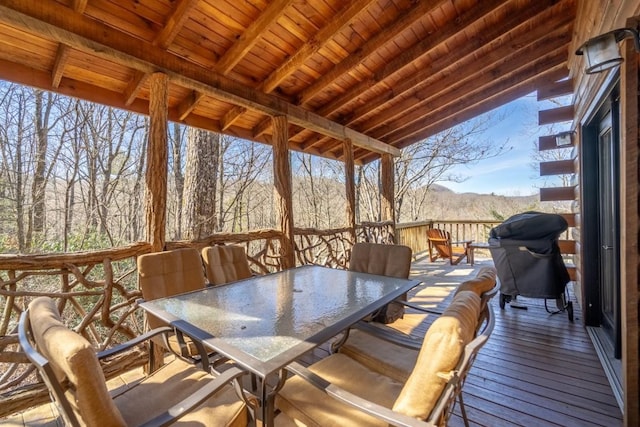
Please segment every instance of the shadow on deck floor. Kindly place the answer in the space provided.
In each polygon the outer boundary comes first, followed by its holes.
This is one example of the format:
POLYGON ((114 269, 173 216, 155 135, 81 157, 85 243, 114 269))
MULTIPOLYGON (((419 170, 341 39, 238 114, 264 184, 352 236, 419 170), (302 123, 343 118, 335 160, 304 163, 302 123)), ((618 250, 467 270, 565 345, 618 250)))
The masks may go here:
MULTIPOLYGON (((560 426, 573 427, 600 426, 614 427, 622 425, 622 415, 591 341, 582 323, 580 311, 574 299, 575 319, 571 324, 566 313, 550 314, 545 311, 544 300, 518 298, 518 302, 527 306, 527 310, 506 307, 503 311, 499 308, 498 297, 491 302, 496 316, 496 326, 490 339, 480 352, 464 387, 463 395, 471 425, 491 427, 510 426, 560 426)), ((445 308, 452 292, 460 282, 473 277, 482 266, 491 265, 491 260, 477 256, 475 266, 462 263, 454 267, 443 261, 431 263, 426 258, 413 262, 411 275, 426 282, 412 291, 411 301, 432 308, 445 308)), ((53 405, 44 405, 0 422, 0 426, 58 426, 53 405)), ((425 321, 408 313, 399 328, 412 335, 423 336, 431 320, 425 321)), ((327 355, 327 346, 322 346, 305 357, 303 362, 310 363, 327 355)), ((453 426, 464 425, 457 407, 448 425, 453 426)))

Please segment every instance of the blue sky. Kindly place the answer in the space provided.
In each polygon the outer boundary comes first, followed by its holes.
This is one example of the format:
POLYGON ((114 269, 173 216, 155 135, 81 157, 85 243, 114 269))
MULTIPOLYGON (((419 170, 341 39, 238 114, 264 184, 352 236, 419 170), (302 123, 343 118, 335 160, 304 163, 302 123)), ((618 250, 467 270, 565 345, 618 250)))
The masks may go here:
POLYGON ((472 165, 457 167, 453 172, 470 178, 465 181, 458 183, 448 181, 439 183, 458 193, 471 192, 486 194, 492 193, 510 196, 521 196, 538 194, 539 188, 544 186, 545 182, 539 178, 537 167, 533 168, 534 161, 532 157, 537 146, 538 136, 551 134, 548 126, 538 127, 538 109, 553 108, 547 103, 541 103, 537 101, 534 93, 510 103, 495 110, 506 117, 485 132, 482 138, 498 142, 505 142, 509 149, 499 157, 485 160, 472 165))

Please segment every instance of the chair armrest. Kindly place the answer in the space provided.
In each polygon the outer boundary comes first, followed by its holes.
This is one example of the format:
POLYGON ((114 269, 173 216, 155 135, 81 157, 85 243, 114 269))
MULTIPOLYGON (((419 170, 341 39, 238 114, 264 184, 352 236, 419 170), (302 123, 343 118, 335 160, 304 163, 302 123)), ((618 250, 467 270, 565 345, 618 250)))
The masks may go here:
POLYGON ((408 301, 396 300, 394 300, 394 303, 397 303, 402 304, 415 310, 431 314, 442 315, 443 313, 444 312, 436 310, 428 309, 423 307, 412 303, 408 301))
POLYGON ((106 350, 97 353, 98 359, 102 359, 110 357, 116 354, 120 353, 140 344, 156 336, 173 332, 173 328, 167 326, 153 329, 126 342, 118 345, 106 350))
POLYGON ((152 419, 142 424, 143 427, 162 426, 167 426, 172 424, 218 392, 225 386, 241 376, 247 373, 236 367, 231 367, 216 377, 190 396, 170 408, 166 411, 152 419))
POLYGON ((352 326, 364 332, 391 343, 402 347, 414 350, 420 350, 422 343, 421 341, 404 334, 401 332, 388 327, 378 327, 364 321, 361 321, 352 326))
POLYGON ((347 405, 357 409, 374 417, 395 426, 414 427, 432 427, 435 425, 394 411, 383 406, 367 400, 353 394, 329 382, 298 363, 294 362, 284 368, 288 371, 297 375, 318 389, 324 392, 331 397, 347 405))

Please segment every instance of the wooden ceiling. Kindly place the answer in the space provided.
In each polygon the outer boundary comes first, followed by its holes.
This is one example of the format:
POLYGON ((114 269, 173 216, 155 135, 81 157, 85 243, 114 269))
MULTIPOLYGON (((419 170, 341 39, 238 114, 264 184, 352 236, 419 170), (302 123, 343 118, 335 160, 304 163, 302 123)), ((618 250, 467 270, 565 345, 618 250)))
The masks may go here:
POLYGON ((401 148, 567 77, 577 0, 77 0, 1 0, 0 5, 0 78, 148 115, 149 74, 160 71, 169 75, 169 119, 175 121, 268 144, 272 141, 271 115, 288 116, 290 149, 342 160, 343 139, 352 140, 356 163, 367 163, 385 153, 397 154, 401 148))

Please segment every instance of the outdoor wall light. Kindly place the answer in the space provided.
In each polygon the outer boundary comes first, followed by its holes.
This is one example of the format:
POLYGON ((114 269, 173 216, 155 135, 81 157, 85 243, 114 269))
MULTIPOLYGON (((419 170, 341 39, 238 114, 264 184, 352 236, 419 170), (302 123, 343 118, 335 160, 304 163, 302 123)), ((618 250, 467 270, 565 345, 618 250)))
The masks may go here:
POLYGON ((561 132, 555 135, 555 142, 557 147, 563 147, 572 145, 572 139, 574 132, 572 131, 564 131, 566 132, 561 132))
POLYGON ((585 73, 592 74, 601 72, 618 65, 624 61, 619 50, 618 43, 624 39, 631 37, 633 38, 636 51, 640 52, 640 43, 638 31, 631 28, 623 28, 608 32, 593 38, 584 43, 576 52, 577 55, 585 55, 586 63, 585 73))

